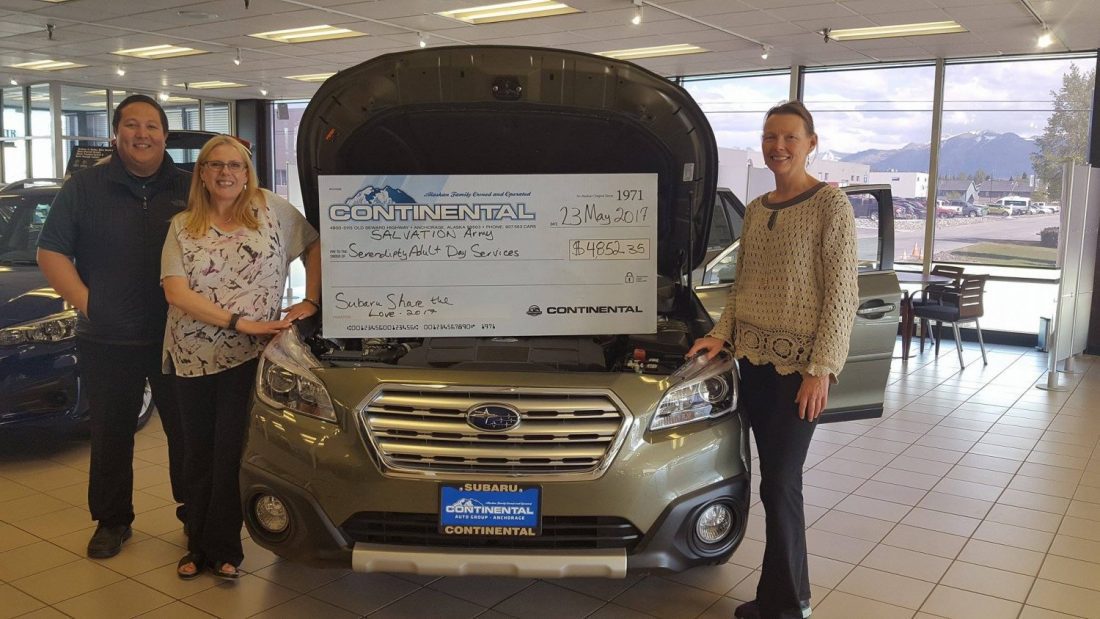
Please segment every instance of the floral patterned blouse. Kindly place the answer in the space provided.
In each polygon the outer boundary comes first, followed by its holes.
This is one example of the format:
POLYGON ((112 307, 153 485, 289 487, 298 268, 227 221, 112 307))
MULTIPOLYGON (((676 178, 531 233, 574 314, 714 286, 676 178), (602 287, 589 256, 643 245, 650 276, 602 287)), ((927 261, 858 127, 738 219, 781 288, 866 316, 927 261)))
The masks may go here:
MULTIPOLYGON (((173 218, 162 252, 161 277, 178 276, 187 278, 190 289, 208 298, 221 307, 248 319, 259 321, 278 319, 282 305, 283 289, 290 262, 299 256, 319 235, 287 200, 263 189, 264 206, 252 206, 260 225, 256 231, 243 226, 228 232, 211 225, 204 237, 194 238, 185 230, 182 213, 173 218)), ((270 338, 252 336, 198 320, 175 306, 170 306, 165 334, 163 360, 165 372, 187 377, 203 376, 227 370, 258 357, 270 338)))

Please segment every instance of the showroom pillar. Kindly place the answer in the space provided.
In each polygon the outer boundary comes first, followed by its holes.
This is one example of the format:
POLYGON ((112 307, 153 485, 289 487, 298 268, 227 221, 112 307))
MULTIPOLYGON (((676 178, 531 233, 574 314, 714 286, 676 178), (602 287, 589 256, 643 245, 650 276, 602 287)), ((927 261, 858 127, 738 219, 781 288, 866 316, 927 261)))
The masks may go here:
POLYGON ((254 99, 236 100, 236 130, 238 136, 250 142, 252 146, 253 160, 261 187, 271 189, 271 141, 270 114, 271 102, 267 100, 254 99))
MULTIPOLYGON (((1100 50, 1098 50, 1094 78, 1094 87, 1090 128, 1089 145, 1087 156, 1087 162, 1095 169, 1100 167, 1100 79, 1095 79, 1100 77, 1100 50)), ((1091 306, 1090 321, 1085 350, 1086 354, 1100 355, 1100 295, 1096 291, 1100 290, 1100 264, 1097 264, 1094 274, 1093 296, 1091 306)), ((1097 249, 1095 256, 1100 257, 1100 236, 1096 239, 1097 249)))

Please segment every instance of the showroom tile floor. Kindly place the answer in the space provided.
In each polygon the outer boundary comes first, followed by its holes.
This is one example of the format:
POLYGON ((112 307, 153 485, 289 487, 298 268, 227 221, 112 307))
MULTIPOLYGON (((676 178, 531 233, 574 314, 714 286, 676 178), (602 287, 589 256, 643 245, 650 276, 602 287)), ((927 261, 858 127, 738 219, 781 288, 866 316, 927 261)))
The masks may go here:
MULTIPOLYGON (((976 346, 966 347, 967 367, 961 371, 952 346, 935 359, 930 351, 904 364, 895 359, 884 419, 821 426, 814 437, 805 478, 814 618, 885 619, 910 617, 968 619, 1100 617, 1100 363, 1086 357, 1076 362, 1077 373, 1057 375, 1069 391, 1044 391, 1046 356, 1026 348, 990 346, 989 365, 982 367, 976 346)), ((245 576, 235 583, 220 583, 207 575, 185 583, 173 574, 185 542, 169 501, 164 436, 155 418, 136 436, 135 534, 118 557, 102 561, 86 560, 83 551, 92 528, 85 502, 88 449, 83 440, 41 432, 10 432, 0 436, 0 616, 115 618, 149 615, 162 619, 192 617, 565 618, 730 618, 737 603, 752 598, 763 548, 761 507, 754 503, 748 537, 728 564, 671 576, 636 576, 621 580, 542 581, 500 578, 429 578, 311 569, 284 562, 246 539, 245 576)))

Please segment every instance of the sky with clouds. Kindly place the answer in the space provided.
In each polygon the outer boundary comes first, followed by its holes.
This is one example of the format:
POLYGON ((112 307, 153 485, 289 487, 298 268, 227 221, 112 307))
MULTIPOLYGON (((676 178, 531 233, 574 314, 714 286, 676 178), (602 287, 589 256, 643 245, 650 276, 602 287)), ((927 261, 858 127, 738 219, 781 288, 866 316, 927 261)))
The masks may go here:
MULTIPOLYGON (((934 66, 806 73, 804 101, 814 116, 822 150, 849 153, 870 149, 896 149, 911 143, 926 144, 930 141, 933 103, 934 66)), ((1011 132, 1030 138, 1041 134, 1052 109, 1052 92, 1061 89, 1062 77, 1074 63, 1083 74, 1096 65, 1093 58, 952 64, 946 67, 943 137, 970 131, 1011 132)), ((721 147, 758 149, 763 113, 773 105, 788 98, 789 75, 776 75, 691 81, 684 85, 707 113, 721 147)))

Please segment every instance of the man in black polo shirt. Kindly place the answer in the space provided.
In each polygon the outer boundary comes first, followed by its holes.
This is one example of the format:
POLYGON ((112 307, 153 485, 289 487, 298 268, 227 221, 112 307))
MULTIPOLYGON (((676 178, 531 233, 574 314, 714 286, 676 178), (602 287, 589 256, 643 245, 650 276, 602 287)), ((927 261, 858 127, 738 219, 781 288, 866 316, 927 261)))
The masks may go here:
MULTIPOLYGON (((80 374, 91 405, 91 458, 88 507, 98 526, 86 549, 89 557, 104 558, 117 555, 123 542, 131 536, 134 434, 147 379, 168 441, 171 486, 176 502, 183 503, 182 483, 183 439, 171 376, 161 372, 161 352, 168 306, 159 283, 161 252, 171 217, 186 207, 191 175, 177 168, 165 151, 168 118, 157 102, 146 95, 132 95, 119 103, 113 118, 115 149, 108 163, 77 171, 63 185, 50 210, 38 242, 38 264, 57 293, 79 310, 77 341, 80 374)), ((183 517, 182 505, 177 507, 177 516, 183 517)))

